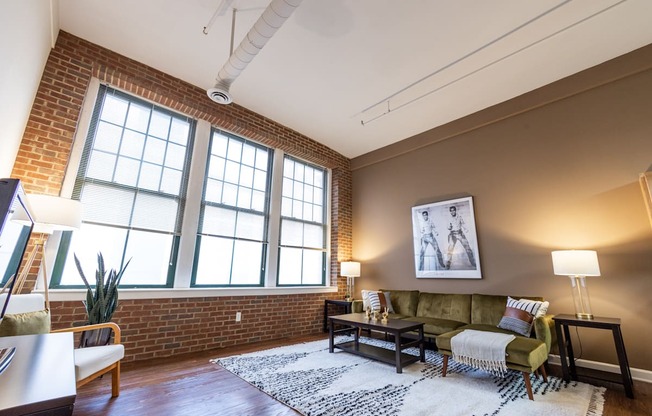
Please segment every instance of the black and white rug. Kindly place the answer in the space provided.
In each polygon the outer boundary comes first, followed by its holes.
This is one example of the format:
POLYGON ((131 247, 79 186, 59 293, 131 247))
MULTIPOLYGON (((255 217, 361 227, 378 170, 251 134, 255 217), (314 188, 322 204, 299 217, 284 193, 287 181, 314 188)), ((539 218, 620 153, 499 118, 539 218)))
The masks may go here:
MULTIPOLYGON (((397 374, 393 366, 359 357, 336 349, 332 354, 328 352, 328 339, 229 357, 211 360, 278 400, 307 416, 330 415, 335 416, 430 415, 518 415, 593 416, 602 415, 605 389, 580 382, 567 383, 557 377, 548 377, 548 383, 532 378, 534 401, 529 401, 521 373, 510 370, 504 379, 450 360, 446 378, 441 377, 442 355, 426 350, 426 363, 417 362, 403 368, 403 374, 397 374)), ((362 338, 361 341, 393 349, 393 344, 381 340, 362 338)), ((417 355, 419 350, 413 349, 405 351, 417 355)))

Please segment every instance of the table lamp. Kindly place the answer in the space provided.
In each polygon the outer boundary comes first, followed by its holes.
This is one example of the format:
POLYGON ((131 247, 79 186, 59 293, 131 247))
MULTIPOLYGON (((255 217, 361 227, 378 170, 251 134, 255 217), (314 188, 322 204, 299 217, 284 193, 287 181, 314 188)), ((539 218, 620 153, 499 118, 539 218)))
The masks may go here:
POLYGON ((600 276, 600 270, 596 251, 590 250, 561 250, 552 252, 553 271, 555 275, 559 275, 568 276, 570 279, 574 304, 577 318, 586 319, 593 319, 593 315, 591 311, 590 301, 585 277, 590 276, 600 276))
POLYGON ((350 262, 341 262, 341 275, 347 278, 347 284, 346 289, 345 300, 349 301, 353 300, 354 282, 354 278, 360 276, 360 263, 358 262, 348 261, 350 262))

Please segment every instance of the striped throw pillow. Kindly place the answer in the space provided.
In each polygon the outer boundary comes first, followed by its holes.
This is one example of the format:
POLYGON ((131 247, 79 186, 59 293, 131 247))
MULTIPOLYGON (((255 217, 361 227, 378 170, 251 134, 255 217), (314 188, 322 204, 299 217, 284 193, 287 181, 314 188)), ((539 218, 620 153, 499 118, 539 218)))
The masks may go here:
POLYGON ((529 336, 531 332, 535 318, 544 315, 548 307, 548 302, 544 302, 522 299, 516 300, 508 296, 506 309, 502 318, 497 327, 509 330, 525 336, 529 336))
POLYGON ((372 311, 382 311, 386 306, 389 313, 394 313, 393 307, 392 307, 390 299, 390 292, 368 291, 364 290, 360 292, 362 292, 363 298, 363 307, 366 311, 368 305, 372 311))

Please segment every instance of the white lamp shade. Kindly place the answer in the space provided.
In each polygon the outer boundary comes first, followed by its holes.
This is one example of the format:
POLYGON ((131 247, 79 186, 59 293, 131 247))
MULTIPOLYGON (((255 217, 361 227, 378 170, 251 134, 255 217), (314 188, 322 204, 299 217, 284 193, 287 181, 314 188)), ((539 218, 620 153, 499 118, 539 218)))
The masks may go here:
POLYGON ((50 234, 54 231, 59 230, 72 230, 77 229, 81 226, 82 212, 82 205, 80 201, 49 195, 43 195, 29 194, 27 197, 30 209, 35 222, 34 232, 50 234))
POLYGON ((555 275, 572 276, 600 276, 600 270, 596 251, 590 250, 561 250, 552 252, 553 271, 555 275))
POLYGON ((342 262, 341 265, 341 274, 342 276, 351 277, 359 277, 360 275, 360 263, 358 262, 342 262))

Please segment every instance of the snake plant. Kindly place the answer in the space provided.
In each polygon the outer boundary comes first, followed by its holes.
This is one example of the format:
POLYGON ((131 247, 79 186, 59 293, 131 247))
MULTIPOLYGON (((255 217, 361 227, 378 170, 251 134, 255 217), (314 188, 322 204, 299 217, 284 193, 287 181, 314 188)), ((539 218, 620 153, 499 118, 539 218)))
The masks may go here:
POLYGON ((91 286, 82 269, 79 261, 76 255, 74 255, 75 264, 84 283, 87 289, 86 299, 84 302, 88 317, 88 323, 93 324, 109 322, 118 305, 118 286, 126 268, 131 260, 128 261, 121 270, 117 271, 114 269, 106 270, 102 254, 98 253, 97 257, 98 265, 95 276, 95 287, 91 286))

